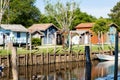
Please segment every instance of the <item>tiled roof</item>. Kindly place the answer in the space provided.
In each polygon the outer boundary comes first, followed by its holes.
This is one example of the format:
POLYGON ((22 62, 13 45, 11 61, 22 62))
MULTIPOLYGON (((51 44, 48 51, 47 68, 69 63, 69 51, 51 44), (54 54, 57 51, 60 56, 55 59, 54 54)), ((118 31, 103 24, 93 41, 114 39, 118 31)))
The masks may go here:
POLYGON ((45 24, 34 24, 30 27, 28 28, 29 32, 39 31, 37 30, 41 31, 44 31, 53 25, 55 25, 51 23, 47 23, 45 24))
POLYGON ((28 31, 25 27, 20 24, 1 24, 0 27, 6 30, 9 30, 19 32, 28 32, 28 31))
POLYGON ((94 23, 82 23, 78 25, 77 24, 76 28, 80 28, 89 27, 93 27, 94 23))

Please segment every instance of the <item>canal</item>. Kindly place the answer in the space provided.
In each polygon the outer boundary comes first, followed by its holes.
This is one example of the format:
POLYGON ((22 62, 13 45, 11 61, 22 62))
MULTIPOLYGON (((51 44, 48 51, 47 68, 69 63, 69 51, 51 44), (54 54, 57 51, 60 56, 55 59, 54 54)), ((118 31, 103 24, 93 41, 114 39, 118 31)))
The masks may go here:
MULTIPOLYGON (((101 80, 99 79, 106 76, 109 74, 115 73, 114 72, 114 62, 112 61, 108 61, 100 62, 96 60, 97 61, 92 61, 92 63, 91 67, 88 65, 85 64, 87 63, 83 61, 79 62, 74 62, 60 63, 44 65, 39 65, 29 66, 25 67, 27 66, 22 66, 18 67, 19 80, 101 80)), ((12 80, 12 69, 10 68, 4 68, 3 72, 1 73, 0 74, 0 80, 12 80)), ((119 66, 119 72, 120 70, 120 64, 119 66)), ((102 80, 104 80, 104 79, 100 79, 102 80)))

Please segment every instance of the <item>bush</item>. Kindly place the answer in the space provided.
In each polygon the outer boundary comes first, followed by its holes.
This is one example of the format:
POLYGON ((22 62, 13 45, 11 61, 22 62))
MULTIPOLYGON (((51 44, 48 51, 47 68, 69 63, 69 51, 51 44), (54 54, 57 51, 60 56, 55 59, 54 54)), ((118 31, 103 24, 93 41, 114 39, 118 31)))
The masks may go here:
POLYGON ((32 45, 37 46, 41 45, 41 39, 39 38, 32 38, 32 45))

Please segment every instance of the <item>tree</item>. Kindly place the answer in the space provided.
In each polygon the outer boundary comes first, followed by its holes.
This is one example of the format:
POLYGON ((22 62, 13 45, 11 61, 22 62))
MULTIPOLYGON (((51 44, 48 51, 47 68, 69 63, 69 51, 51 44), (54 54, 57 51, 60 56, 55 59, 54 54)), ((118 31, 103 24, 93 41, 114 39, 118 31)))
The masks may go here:
POLYGON ((11 23, 16 24, 21 24, 25 26, 26 27, 27 27, 33 24, 33 23, 37 23, 39 20, 40 16, 40 12, 36 6, 34 4, 36 0, 10 0, 10 6, 8 11, 6 12, 4 16, 3 23, 7 23, 8 20, 10 24, 11 23), (6 19, 7 17, 7 21, 6 19))
POLYGON ((116 23, 119 27, 120 25, 120 0, 113 8, 112 10, 111 8, 111 12, 112 13, 108 14, 114 23, 116 23))
POLYGON ((1 0, 0 3, 0 22, 1 24, 2 17, 5 11, 8 7, 9 5, 9 1, 11 0, 1 0))
POLYGON ((41 13, 39 23, 52 23, 56 26, 59 27, 59 25, 55 19, 54 17, 48 15, 42 14, 41 13))
POLYGON ((49 1, 46 2, 46 4, 45 9, 48 15, 54 17, 57 22, 62 30, 69 30, 70 27, 73 20, 74 20, 75 16, 74 17, 74 12, 77 7, 77 5, 74 1, 70 2, 66 2, 65 4, 61 3, 60 0, 58 0, 57 3, 53 4, 49 1))
POLYGON ((70 28, 71 30, 76 28, 74 28, 74 27, 81 23, 88 22, 93 22, 97 19, 96 18, 90 15, 89 15, 86 13, 80 11, 80 8, 77 8, 74 12, 74 16, 75 16, 74 20, 73 20, 71 25, 70 28))
POLYGON ((97 35, 99 31, 100 32, 104 33, 108 31, 108 26, 107 28, 108 24, 108 23, 106 19, 102 18, 101 18, 97 20, 96 21, 94 25, 94 27, 92 27, 92 31, 96 33, 97 35))
POLYGON ((96 21, 95 23, 93 28, 92 26, 92 31, 96 33, 98 36, 98 40, 100 45, 100 42, 102 42, 102 50, 103 48, 103 34, 107 32, 108 30, 108 21, 106 19, 102 18, 101 18, 97 20, 96 21))

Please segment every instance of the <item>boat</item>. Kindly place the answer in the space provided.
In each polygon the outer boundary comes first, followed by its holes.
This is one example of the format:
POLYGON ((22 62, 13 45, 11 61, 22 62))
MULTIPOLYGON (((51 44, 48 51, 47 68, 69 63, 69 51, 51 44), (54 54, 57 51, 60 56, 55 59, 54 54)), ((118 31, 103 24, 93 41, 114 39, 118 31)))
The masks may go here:
MULTIPOLYGON (((96 54, 96 55, 99 60, 103 60, 110 61, 115 60, 115 55, 111 55, 103 54, 96 54)), ((120 60, 120 54, 118 54, 118 60, 120 60)))

